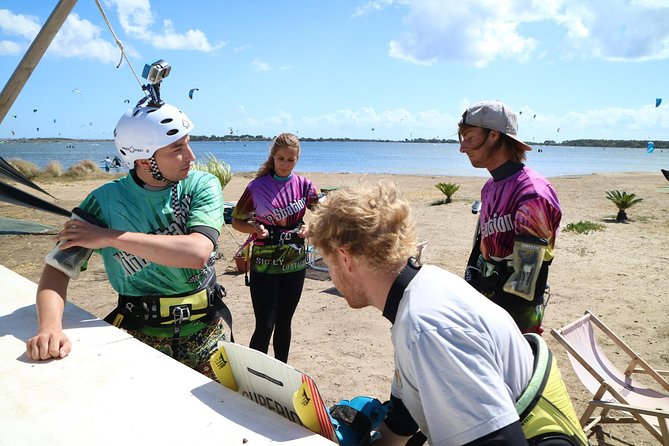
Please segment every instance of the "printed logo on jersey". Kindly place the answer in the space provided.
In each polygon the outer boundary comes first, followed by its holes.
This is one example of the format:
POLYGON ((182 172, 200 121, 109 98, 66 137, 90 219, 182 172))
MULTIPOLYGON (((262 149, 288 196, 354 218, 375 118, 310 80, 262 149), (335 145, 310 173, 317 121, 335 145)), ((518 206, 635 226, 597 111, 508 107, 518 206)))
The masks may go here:
POLYGON ((276 222, 286 218, 299 212, 305 208, 306 201, 306 197, 304 197, 290 203, 290 204, 283 208, 279 209, 274 209, 271 215, 267 215, 267 219, 272 225, 276 224, 276 222))
MULTIPOLYGON (((186 221, 189 214, 192 199, 190 195, 186 195, 181 200, 181 208, 182 212, 179 213, 179 217, 175 220, 166 228, 153 231, 152 234, 165 235, 181 235, 185 234, 186 221)), ((127 277, 137 273, 150 264, 151 262, 135 255, 122 251, 117 251, 114 255, 115 260, 120 263, 127 277)))
POLYGON ((494 213, 491 218, 481 224, 481 234, 483 239, 494 234, 499 233, 506 232, 514 230, 514 226, 513 221, 511 214, 507 214, 500 216, 496 213, 494 213))

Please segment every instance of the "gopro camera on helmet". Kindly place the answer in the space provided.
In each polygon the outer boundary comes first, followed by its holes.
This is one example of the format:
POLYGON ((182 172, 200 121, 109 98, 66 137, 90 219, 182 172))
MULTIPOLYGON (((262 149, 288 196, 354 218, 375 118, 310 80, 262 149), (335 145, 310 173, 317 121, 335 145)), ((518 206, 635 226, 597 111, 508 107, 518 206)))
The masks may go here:
POLYGON ((148 80, 148 84, 142 86, 142 89, 149 92, 149 105, 157 107, 161 107, 164 103, 160 97, 160 84, 162 80, 168 76, 171 71, 171 68, 165 60, 160 59, 150 65, 146 64, 143 71, 142 77, 148 80))
POLYGON ((170 74, 171 70, 169 63, 161 59, 151 64, 145 64, 142 75, 143 78, 147 79, 150 84, 157 84, 159 83, 170 74))

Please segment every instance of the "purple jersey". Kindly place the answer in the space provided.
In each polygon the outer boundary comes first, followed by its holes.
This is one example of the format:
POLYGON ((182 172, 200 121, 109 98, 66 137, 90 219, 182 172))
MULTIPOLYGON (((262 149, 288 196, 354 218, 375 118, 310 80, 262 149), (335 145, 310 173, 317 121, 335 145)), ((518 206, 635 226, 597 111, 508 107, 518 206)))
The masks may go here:
POLYGON ((529 235, 545 239, 549 242, 544 260, 552 260, 555 241, 561 219, 561 210, 557 195, 551 184, 543 177, 528 167, 523 167, 520 171, 499 181, 488 179, 481 192, 482 207, 480 216, 481 244, 480 248, 484 259, 500 260, 509 257, 513 252, 515 235, 529 235))
MULTIPOLYGON (((274 226, 290 229, 297 227, 303 220, 308 205, 318 202, 318 191, 311 181, 305 177, 293 174, 287 179, 276 178, 271 173, 257 178, 249 183, 232 212, 233 217, 240 220, 250 220, 255 213, 255 220, 265 226, 274 226)), ((262 239, 257 239, 254 243, 252 258, 252 267, 254 271, 266 273, 279 274, 300 270, 306 268, 304 246, 297 247, 292 245, 265 245, 262 239)))
POLYGON ((255 214, 256 221, 267 226, 293 227, 303 220, 308 205, 316 202, 318 193, 312 182, 305 177, 294 174, 285 180, 275 178, 272 174, 268 174, 257 178, 250 182, 233 210, 233 217, 242 220, 248 220, 255 214))

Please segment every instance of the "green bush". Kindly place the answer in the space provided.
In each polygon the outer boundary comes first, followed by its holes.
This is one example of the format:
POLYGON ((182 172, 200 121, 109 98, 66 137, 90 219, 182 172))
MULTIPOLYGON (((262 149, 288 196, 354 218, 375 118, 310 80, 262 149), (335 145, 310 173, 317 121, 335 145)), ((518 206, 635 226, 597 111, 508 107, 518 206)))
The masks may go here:
POLYGON ((436 188, 446 195, 445 203, 449 203, 452 201, 451 198, 459 189, 460 185, 453 183, 439 183, 435 185, 436 188))
POLYGON ((616 191, 605 191, 606 195, 606 198, 613 202, 618 209, 618 213, 616 217, 616 221, 624 221, 628 219, 626 212, 626 208, 627 209, 642 201, 642 198, 637 198, 636 194, 632 193, 630 194, 626 193, 628 192, 615 190, 616 191))
POLYGON ((570 223, 565 226, 564 232, 573 232, 579 234, 588 234, 589 232, 600 231, 604 229, 604 225, 587 221, 580 221, 576 223, 570 223))

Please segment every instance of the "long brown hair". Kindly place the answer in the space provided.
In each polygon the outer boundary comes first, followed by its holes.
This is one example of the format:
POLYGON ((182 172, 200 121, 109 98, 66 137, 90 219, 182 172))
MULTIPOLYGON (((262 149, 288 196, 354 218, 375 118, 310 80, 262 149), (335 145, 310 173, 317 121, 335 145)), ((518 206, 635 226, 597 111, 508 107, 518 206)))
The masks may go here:
POLYGON ((274 169, 274 156, 279 149, 289 148, 290 149, 297 149, 297 157, 299 160, 300 152, 300 141, 296 135, 289 133, 282 133, 275 137, 270 147, 270 152, 267 160, 261 165, 256 174, 256 178, 260 177, 269 173, 274 169))

